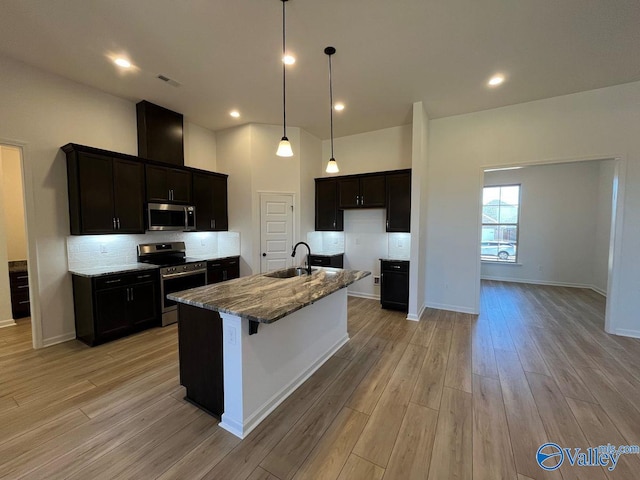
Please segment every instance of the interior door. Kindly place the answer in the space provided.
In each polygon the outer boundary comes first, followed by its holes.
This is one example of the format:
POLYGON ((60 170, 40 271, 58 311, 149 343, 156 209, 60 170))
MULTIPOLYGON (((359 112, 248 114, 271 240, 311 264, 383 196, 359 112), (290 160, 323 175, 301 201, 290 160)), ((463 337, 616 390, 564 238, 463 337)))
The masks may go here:
POLYGON ((261 204, 260 208, 261 224, 261 272, 265 272, 290 267, 292 262, 291 253, 293 246, 293 196, 281 194, 261 194, 260 198, 261 204))

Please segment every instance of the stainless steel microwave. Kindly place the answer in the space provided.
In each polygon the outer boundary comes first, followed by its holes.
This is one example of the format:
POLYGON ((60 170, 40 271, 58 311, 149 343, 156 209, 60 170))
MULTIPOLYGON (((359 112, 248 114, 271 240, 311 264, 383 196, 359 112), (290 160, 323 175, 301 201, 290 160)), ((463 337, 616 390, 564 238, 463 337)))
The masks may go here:
POLYGON ((147 219, 148 223, 147 228, 148 231, 192 231, 196 229, 195 206, 154 203, 148 203, 147 219))

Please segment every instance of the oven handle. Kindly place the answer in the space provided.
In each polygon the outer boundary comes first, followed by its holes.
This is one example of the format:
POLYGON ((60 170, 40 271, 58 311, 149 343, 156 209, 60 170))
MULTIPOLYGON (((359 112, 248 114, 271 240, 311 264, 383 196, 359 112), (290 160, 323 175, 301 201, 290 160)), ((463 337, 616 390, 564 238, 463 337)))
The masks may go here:
POLYGON ((175 278, 179 277, 192 275, 206 273, 206 269, 200 269, 202 270, 197 270, 185 272, 181 272, 173 274, 163 274, 161 277, 163 280, 175 278))

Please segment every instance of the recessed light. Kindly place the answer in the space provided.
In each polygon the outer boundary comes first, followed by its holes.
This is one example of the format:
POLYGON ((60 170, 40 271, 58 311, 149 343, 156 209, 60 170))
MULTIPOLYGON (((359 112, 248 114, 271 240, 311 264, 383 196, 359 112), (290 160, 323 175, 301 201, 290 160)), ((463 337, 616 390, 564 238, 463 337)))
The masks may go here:
POLYGON ((291 65, 295 63, 296 61, 295 57, 291 55, 287 54, 289 55, 285 55, 282 60, 286 65, 291 65))
POLYGON ((113 60, 114 63, 120 67, 125 68, 131 68, 132 65, 130 61, 124 58, 120 57, 118 57, 113 60))
POLYGON ((504 75, 500 74, 496 74, 489 79, 488 84, 488 85, 493 87, 501 85, 505 80, 505 79, 504 75))
POLYGON ((230 116, 235 117, 233 118, 238 118, 240 117, 240 113, 236 110, 234 110, 230 112, 230 116))
POLYGON ((345 106, 343 103, 337 103, 334 105, 334 109, 337 111, 341 111, 344 110, 345 106))

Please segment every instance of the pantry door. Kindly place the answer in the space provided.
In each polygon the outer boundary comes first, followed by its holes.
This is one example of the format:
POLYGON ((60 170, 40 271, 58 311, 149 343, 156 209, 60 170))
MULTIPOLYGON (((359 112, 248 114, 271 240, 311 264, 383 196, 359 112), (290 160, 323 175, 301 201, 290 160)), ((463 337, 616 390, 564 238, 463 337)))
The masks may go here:
POLYGON ((289 267, 293 264, 291 254, 293 246, 293 194, 282 194, 260 193, 261 234, 261 273, 289 267))

